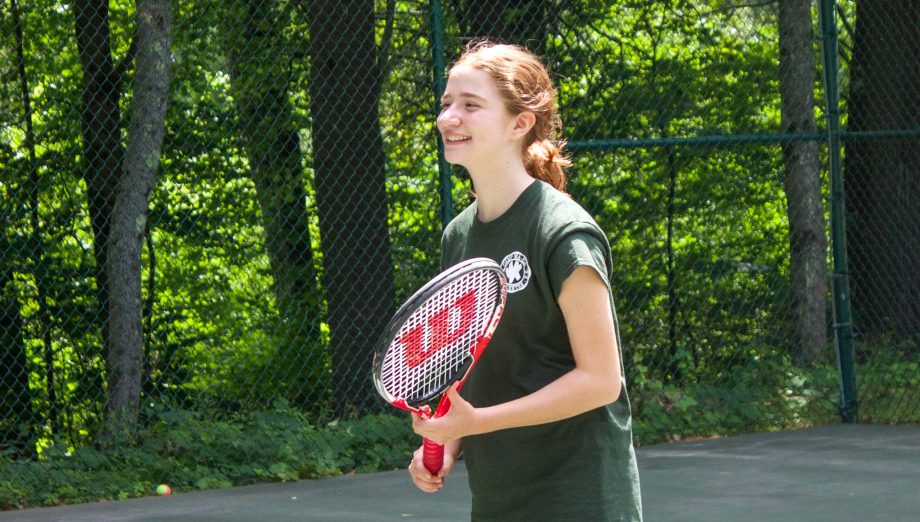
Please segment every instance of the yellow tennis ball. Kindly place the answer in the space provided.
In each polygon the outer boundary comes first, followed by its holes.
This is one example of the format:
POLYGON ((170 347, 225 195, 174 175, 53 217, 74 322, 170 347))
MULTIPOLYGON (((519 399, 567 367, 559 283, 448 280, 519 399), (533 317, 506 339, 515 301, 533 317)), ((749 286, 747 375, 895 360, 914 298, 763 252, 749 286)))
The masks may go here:
POLYGON ((171 487, 165 484, 159 484, 161 485, 157 486, 156 491, 157 495, 165 496, 166 495, 171 495, 171 487))

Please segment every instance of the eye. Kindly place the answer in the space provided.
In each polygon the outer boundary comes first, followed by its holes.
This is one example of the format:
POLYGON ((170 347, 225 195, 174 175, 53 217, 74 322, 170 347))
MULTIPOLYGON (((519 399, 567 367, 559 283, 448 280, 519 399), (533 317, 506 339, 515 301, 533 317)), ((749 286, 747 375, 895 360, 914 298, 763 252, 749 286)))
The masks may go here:
POLYGON ((479 108, 479 105, 475 103, 471 102, 467 102, 465 105, 467 109, 479 108))
POLYGON ((448 108, 449 108, 451 104, 448 102, 442 102, 440 107, 440 111, 442 112, 448 108))

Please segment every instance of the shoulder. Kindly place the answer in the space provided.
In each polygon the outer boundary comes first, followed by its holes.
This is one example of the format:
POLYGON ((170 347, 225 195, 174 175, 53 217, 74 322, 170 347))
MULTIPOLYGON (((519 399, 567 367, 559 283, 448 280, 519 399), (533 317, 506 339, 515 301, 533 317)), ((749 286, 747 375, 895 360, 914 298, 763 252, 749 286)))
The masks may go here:
POLYGON ((612 268, 611 250, 606 235, 591 215, 572 198, 548 185, 542 189, 538 232, 544 245, 545 262, 554 294, 557 298, 563 282, 578 266, 591 266, 607 284, 612 268))
POLYGON ((538 179, 540 199, 543 206, 548 206, 576 214, 582 213, 588 215, 586 211, 568 194, 561 191, 555 188, 551 185, 538 179))
POLYGON ((604 246, 609 248, 607 237, 590 213, 588 212, 571 197, 547 184, 542 182, 540 198, 540 217, 538 221, 541 235, 552 244, 558 243, 567 237, 574 234, 592 236, 604 246))
POLYGON ((441 238, 441 260, 442 268, 458 262, 461 254, 460 250, 469 236, 476 214, 476 204, 474 201, 450 221, 444 229, 441 238))

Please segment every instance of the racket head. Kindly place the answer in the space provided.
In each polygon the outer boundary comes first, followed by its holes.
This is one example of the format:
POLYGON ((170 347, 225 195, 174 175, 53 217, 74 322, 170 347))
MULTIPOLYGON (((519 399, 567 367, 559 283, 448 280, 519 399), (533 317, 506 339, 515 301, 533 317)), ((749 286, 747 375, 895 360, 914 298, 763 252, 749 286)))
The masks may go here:
POLYGON ((373 380, 378 393, 391 404, 410 411, 419 411, 420 407, 443 393, 450 385, 465 378, 493 334, 503 311, 507 295, 505 273, 496 262, 487 258, 473 258, 453 266, 432 279, 410 297, 398 310, 389 323, 374 355, 373 380))

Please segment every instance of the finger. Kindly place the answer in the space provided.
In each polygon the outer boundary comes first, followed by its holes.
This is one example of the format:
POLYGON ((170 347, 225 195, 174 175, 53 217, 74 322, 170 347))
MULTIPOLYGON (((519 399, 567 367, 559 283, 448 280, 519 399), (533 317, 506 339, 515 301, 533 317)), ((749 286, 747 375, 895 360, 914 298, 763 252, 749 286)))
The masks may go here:
POLYGON ((443 480, 452 470, 455 463, 454 459, 446 452, 441 470, 436 475, 443 480))
POLYGON ((443 487, 443 482, 429 482, 418 480, 414 481, 416 487, 425 491, 431 492, 439 490, 443 487))
POLYGON ((443 482, 443 478, 435 476, 429 474, 428 476, 418 475, 413 475, 413 479, 420 484, 424 484, 429 486, 436 487, 440 486, 443 482))
POLYGON ((421 457, 415 457, 410 463, 408 469, 413 478, 425 482, 439 482, 440 478, 434 475, 426 468, 422 462, 421 457))
POLYGON ((417 488, 424 492, 429 493, 434 493, 439 491, 443 486, 439 484, 421 483, 417 482, 415 484, 417 488))
POLYGON ((412 416, 412 426, 413 430, 416 434, 423 435, 419 431, 425 421, 417 414, 413 413, 412 416))
POLYGON ((410 465, 410 474, 415 485, 423 491, 430 493, 440 490, 443 486, 443 479, 432 475, 425 470, 423 466, 410 465))
POLYGON ((447 391, 448 398, 450 399, 452 403, 459 398, 459 391, 460 383, 458 382, 450 386, 447 391))
POLYGON ((442 479, 448 475, 452 470, 454 462, 447 457, 445 457, 444 462, 440 471, 438 472, 437 477, 442 479))

